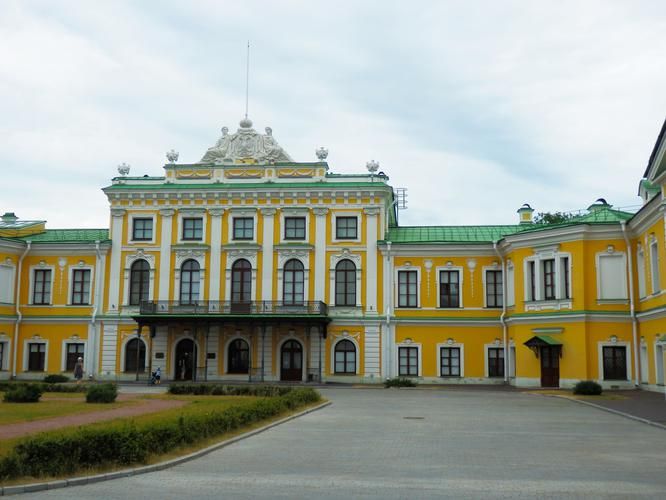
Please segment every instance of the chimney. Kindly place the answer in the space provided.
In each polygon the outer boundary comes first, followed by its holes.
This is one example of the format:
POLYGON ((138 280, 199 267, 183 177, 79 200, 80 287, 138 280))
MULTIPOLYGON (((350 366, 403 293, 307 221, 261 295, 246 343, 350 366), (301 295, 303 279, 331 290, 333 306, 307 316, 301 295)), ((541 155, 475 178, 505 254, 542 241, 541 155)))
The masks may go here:
POLYGON ((6 212, 2 217, 2 221, 8 223, 13 223, 17 221, 18 217, 12 212, 6 212))
POLYGON ((528 204, 526 203, 518 209, 517 212, 519 215, 519 224, 523 225, 528 224, 533 224, 533 215, 534 209, 528 204))

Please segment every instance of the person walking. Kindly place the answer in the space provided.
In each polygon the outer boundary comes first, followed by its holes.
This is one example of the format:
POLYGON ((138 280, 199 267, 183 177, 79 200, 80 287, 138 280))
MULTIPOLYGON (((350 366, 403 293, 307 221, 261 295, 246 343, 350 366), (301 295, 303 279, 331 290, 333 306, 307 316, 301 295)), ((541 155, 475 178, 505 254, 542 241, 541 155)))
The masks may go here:
POLYGON ((74 370, 74 378, 76 379, 76 383, 79 384, 81 381, 83 377, 83 358, 79 357, 75 365, 74 370))
POLYGON ((158 366, 156 369, 154 374, 155 382, 158 385, 160 385, 161 381, 161 367, 158 366))

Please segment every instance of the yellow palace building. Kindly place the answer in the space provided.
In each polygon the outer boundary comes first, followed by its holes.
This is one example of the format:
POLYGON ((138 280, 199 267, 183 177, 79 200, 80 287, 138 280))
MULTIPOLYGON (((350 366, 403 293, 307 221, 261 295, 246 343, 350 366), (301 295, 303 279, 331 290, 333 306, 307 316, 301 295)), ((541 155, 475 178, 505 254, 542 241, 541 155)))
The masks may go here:
POLYGON ((663 127, 638 190, 644 204, 636 214, 617 210, 600 198, 585 213, 556 224, 533 223, 531 206, 520 207, 517 224, 500 226, 400 226, 397 222, 397 196, 386 175, 369 165, 369 173, 354 175, 329 173, 326 149, 318 148, 316 162, 296 162, 279 146, 268 127, 260 134, 246 117, 234 134, 224 127, 220 138, 197 163, 178 163, 178 153, 169 151, 163 177, 131 177, 126 165, 104 190, 110 206, 110 229, 47 229, 44 221, 25 221, 8 212, 0 220, 0 378, 36 379, 48 373, 71 372, 78 357, 83 357, 87 376, 97 379, 133 380, 160 367, 163 379, 377 383, 400 375, 426 383, 507 383, 519 386, 568 387, 580 380, 595 379, 607 387, 663 387, 666 338, 666 254, 663 204, 666 181, 666 123, 663 127))

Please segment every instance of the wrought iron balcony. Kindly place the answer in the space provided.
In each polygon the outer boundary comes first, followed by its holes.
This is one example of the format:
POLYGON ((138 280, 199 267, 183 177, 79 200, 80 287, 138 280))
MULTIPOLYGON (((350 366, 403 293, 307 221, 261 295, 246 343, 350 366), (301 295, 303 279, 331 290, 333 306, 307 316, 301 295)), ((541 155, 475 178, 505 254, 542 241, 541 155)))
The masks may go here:
POLYGON ((140 306, 140 315, 229 315, 252 316, 272 315, 324 317, 328 315, 328 307, 326 303, 319 301, 311 301, 296 303, 288 303, 281 301, 257 301, 243 302, 221 301, 199 301, 192 303, 182 303, 178 301, 143 301, 140 306))

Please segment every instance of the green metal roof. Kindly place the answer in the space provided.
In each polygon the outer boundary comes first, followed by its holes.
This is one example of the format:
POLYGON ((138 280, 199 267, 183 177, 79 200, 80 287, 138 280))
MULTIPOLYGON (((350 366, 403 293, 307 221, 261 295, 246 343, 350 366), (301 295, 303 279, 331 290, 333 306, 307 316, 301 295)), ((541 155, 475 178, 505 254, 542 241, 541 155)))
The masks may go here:
POLYGON ((523 344, 532 347, 536 347, 544 345, 561 346, 562 342, 551 337, 547 335, 536 335, 523 344))
POLYGON ((499 225, 495 226, 412 226, 390 227, 386 240, 393 243, 404 244, 456 243, 487 243, 499 240, 508 235, 524 230, 526 226, 514 225, 499 225))
POLYGON ((41 244, 54 243, 92 243, 98 241, 109 241, 109 229, 49 229, 42 233, 11 239, 15 240, 26 241, 30 240, 33 243, 41 244))

